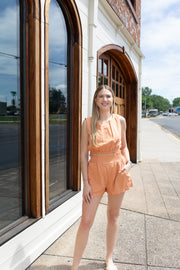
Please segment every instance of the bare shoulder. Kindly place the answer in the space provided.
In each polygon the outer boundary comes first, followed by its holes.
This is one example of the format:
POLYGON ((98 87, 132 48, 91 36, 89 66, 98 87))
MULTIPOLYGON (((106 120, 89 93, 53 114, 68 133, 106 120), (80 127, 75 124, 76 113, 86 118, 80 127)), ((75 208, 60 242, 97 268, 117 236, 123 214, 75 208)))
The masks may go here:
POLYGON ((122 116, 118 114, 115 115, 119 118, 119 119, 122 124, 125 124, 126 123, 126 119, 122 116))

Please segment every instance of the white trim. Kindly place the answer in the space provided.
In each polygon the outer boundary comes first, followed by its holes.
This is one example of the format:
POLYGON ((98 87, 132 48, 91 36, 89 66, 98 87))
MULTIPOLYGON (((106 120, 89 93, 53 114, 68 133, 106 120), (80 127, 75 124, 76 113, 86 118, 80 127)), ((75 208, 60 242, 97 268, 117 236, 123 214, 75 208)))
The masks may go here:
POLYGON ((88 58, 89 64, 88 62, 89 74, 89 81, 88 94, 89 98, 88 105, 88 115, 91 115, 92 109, 92 104, 94 92, 96 88, 96 76, 97 72, 96 67, 97 67, 96 60, 96 43, 95 45, 96 37, 97 20, 98 12, 98 0, 92 0, 88 2, 90 3, 89 4, 88 24, 89 29, 88 46, 88 58))
POLYGON ((72 225, 81 215, 82 194, 80 191, 79 193, 74 196, 63 204, 47 215, 26 229, 3 245, 0 249, 0 269, 5 270, 24 270, 46 250, 50 245, 72 225))
POLYGON ((137 121, 138 125, 137 126, 137 162, 141 162, 142 160, 142 133, 141 122, 142 106, 142 92, 141 83, 142 67, 142 58, 140 58, 139 61, 139 69, 138 86, 138 104, 137 121))

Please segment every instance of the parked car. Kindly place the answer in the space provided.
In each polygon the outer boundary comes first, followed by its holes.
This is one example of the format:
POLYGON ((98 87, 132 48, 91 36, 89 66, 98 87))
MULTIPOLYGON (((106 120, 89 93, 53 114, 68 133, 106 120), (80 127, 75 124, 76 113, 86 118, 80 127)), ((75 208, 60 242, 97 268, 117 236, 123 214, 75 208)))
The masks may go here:
POLYGON ((151 109, 150 111, 149 109, 148 116, 156 117, 154 116, 157 116, 159 114, 158 111, 158 109, 151 109))
POLYGON ((164 116, 168 116, 169 114, 169 112, 163 112, 162 115, 164 116))
POLYGON ((178 114, 173 112, 165 112, 161 115, 166 116, 178 116, 178 114))
POLYGON ((179 114, 175 113, 172 112, 167 115, 169 116, 179 116, 177 115, 179 114))

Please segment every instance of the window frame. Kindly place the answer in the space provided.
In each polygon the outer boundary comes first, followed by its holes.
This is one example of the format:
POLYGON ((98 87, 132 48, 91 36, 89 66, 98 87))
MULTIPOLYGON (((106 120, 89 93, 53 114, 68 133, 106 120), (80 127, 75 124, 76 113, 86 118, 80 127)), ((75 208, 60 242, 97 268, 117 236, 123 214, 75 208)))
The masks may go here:
POLYGON ((126 0, 127 3, 132 14, 134 18, 136 23, 138 24, 138 18, 136 14, 136 0, 134 0, 134 5, 131 0, 126 0))
MULTIPOLYGON (((65 11, 65 21, 67 15, 68 17, 72 33, 72 41, 71 60, 70 58, 72 68, 70 71, 72 77, 70 86, 73 86, 73 90, 71 93, 71 116, 71 131, 67 133, 71 134, 71 138, 69 138, 70 146, 71 150, 69 152, 71 163, 69 172, 69 178, 71 181, 72 191, 68 191, 64 193, 64 196, 60 196, 51 205, 49 202, 49 31, 48 27, 49 21, 49 12, 50 0, 46 0, 45 5, 45 190, 46 212, 47 213, 51 211, 68 199, 76 194, 81 188, 80 158, 80 133, 81 127, 82 95, 81 89, 82 87, 82 33, 80 19, 77 9, 76 5, 74 1, 66 0, 68 1, 62 0, 61 3, 65 11)), ((56 0, 59 4, 61 8, 60 2, 56 0)))
MULTIPOLYGON (((49 201, 49 207, 50 211, 51 211, 56 208, 59 204, 63 203, 66 199, 65 199, 72 191, 71 183, 70 178, 70 173, 68 169, 69 164, 71 169, 71 157, 70 159, 71 153, 71 147, 70 143, 71 133, 71 106, 72 100, 71 102, 72 84, 72 77, 71 79, 72 67, 71 59, 72 57, 72 41, 71 39, 72 35, 72 31, 67 12, 66 11, 63 5, 59 1, 55 0, 57 3, 62 12, 66 26, 67 32, 67 83, 67 120, 68 118, 67 125, 67 137, 66 139, 67 143, 66 158, 66 190, 59 194, 54 198, 49 201)), ((48 64, 49 66, 49 62, 48 60, 48 64)))
MULTIPOLYGON (((25 156, 24 162, 27 164, 25 169, 26 171, 27 182, 25 188, 27 191, 26 195, 27 205, 24 209, 28 214, 1 230, 0 235, 0 246, 11 239, 23 230, 30 226, 42 217, 42 210, 44 202, 42 199, 42 171, 42 162, 44 162, 44 158, 42 155, 42 122, 44 115, 42 115, 41 104, 41 30, 41 20, 40 1, 38 0, 19 0, 21 4, 23 1, 25 14, 25 23, 24 30, 26 33, 24 45, 21 43, 25 51, 23 56, 25 59, 25 66, 22 71, 25 80, 21 82, 21 86, 25 85, 26 89, 26 93, 24 96, 24 103, 26 108, 24 117, 26 125, 25 128, 24 137, 26 137, 25 156)), ((72 66, 75 67, 72 72, 72 83, 74 90, 72 93, 72 110, 73 114, 72 121, 73 125, 72 129, 71 146, 72 147, 71 154, 72 165, 71 176, 73 189, 75 193, 81 189, 80 164, 80 141, 82 94, 82 29, 79 15, 75 1, 63 0, 63 4, 69 15, 73 33, 72 38, 72 66)), ((47 90, 47 82, 48 66, 46 66, 48 57, 47 42, 44 43, 46 47, 44 52, 45 56, 45 86, 47 90)), ((46 0, 45 7, 45 41, 47 41, 47 18, 48 4, 50 0, 46 0)), ((57 205, 57 206, 70 197, 68 193, 57 205)), ((47 161, 47 148, 45 148, 45 157, 47 161)), ((47 181, 46 183, 45 192, 47 197, 47 181)), ((46 163, 45 173, 47 176, 47 165, 46 163)), ((45 98, 47 99, 47 91, 45 91, 45 98)), ((49 104, 46 101, 46 111, 49 104)), ((45 122, 47 121, 47 115, 45 115, 45 122)), ((47 199, 46 201, 46 211, 47 209, 47 199)), ((47 143, 47 138, 44 142, 47 143)))
POLYGON ((22 108, 24 113, 23 118, 24 125, 21 134, 24 140, 22 143, 22 167, 23 186, 24 198, 23 211, 25 215, 18 219, 16 221, 2 229, 0 233, 0 245, 1 245, 9 240, 26 228, 38 220, 42 216, 41 189, 41 145, 40 128, 41 126, 40 121, 41 117, 40 108, 40 87, 41 83, 40 76, 40 16, 39 1, 37 0, 32 1, 28 0, 19 1, 20 11, 20 55, 24 61, 20 63, 20 90, 22 95, 21 98, 23 102, 22 108), (24 39, 22 42, 22 35, 24 39), (24 14, 26 18, 23 18, 24 14), (25 86, 25 92, 23 89, 25 86))

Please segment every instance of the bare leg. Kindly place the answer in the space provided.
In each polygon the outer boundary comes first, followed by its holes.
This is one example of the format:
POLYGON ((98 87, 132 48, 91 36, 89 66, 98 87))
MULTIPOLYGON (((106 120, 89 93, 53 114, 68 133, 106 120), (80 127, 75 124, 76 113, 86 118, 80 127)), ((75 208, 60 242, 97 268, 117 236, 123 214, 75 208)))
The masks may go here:
POLYGON ((74 251, 74 255, 72 268, 70 269, 75 270, 77 270, 84 251, 87 243, 90 229, 93 223, 98 206, 102 196, 94 196, 91 200, 91 201, 92 202, 88 203, 83 202, 82 211, 82 216, 80 225, 77 233, 75 246, 74 251))
POLYGON ((106 265, 108 269, 113 269, 113 262, 112 257, 113 251, 115 244, 118 230, 119 218, 119 213, 122 202, 124 195, 124 193, 120 193, 122 194, 114 195, 108 195, 108 200, 107 217, 108 221, 107 225, 106 240, 107 251, 106 256, 106 265))

